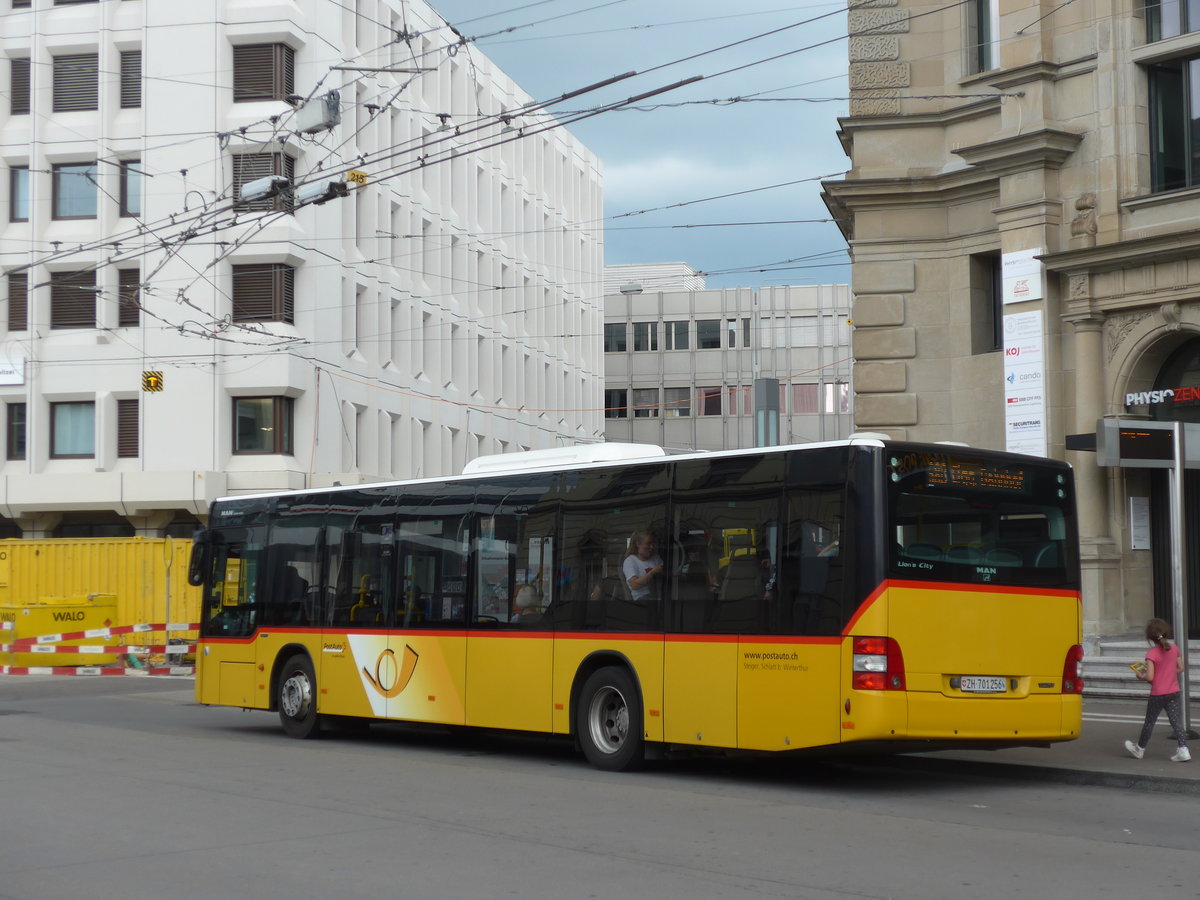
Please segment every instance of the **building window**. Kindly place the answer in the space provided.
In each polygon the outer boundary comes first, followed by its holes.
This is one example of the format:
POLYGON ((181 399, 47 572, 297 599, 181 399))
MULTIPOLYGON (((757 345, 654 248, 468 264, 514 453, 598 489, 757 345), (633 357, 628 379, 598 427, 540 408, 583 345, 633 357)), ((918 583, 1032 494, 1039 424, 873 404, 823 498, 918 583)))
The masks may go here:
POLYGON ((664 323, 664 349, 669 350, 685 350, 689 348, 689 323, 686 319, 679 321, 669 321, 664 323))
POLYGON ((819 327, 818 317, 814 315, 790 316, 790 333, 789 337, 790 347, 814 347, 819 346, 819 327))
POLYGON ((723 392, 720 387, 699 387, 697 391, 699 414, 703 416, 718 416, 722 414, 722 396, 723 392))
POLYGON ((294 50, 285 44, 260 44, 233 47, 233 102, 250 102, 268 100, 281 100, 294 92, 294 50))
POLYGON ((119 216, 124 217, 140 217, 142 213, 142 193, 143 173, 140 168, 140 159, 120 161, 119 166, 119 216))
POLYGON ((139 454, 139 407, 137 399, 117 399, 117 458, 137 458, 139 454))
MULTIPOLYGON (((1193 31, 1193 24, 1190 20, 1193 9, 1191 3, 1181 3, 1176 0, 1148 0, 1145 6, 1147 40, 1152 42, 1178 36, 1193 31)), ((1200 26, 1199 20, 1195 25, 1200 26)))
POLYGON ((17 222, 23 222, 29 220, 30 180, 30 174, 28 166, 12 166, 10 170, 10 221, 17 222))
POLYGON ((12 9, 25 8, 30 8, 33 0, 12 0, 12 9))
POLYGON ((10 63, 10 111, 12 115, 29 114, 31 110, 31 90, 30 69, 31 63, 29 58, 11 58, 10 63))
POLYGON ((26 458, 26 403, 7 403, 6 408, 6 456, 8 460, 22 460, 26 458))
POLYGON ((1162 61, 1148 67, 1150 95, 1152 190, 1165 191, 1200 185, 1200 133, 1191 111, 1200 93, 1200 58, 1162 61))
POLYGON ((606 323, 604 326, 604 352, 625 352, 627 349, 627 330, 626 323, 606 323))
POLYGON ((996 38, 998 33, 999 19, 998 0, 970 0, 965 7, 967 18, 967 74, 971 75, 989 71, 998 67, 998 46, 996 38))
POLYGON ((292 454, 292 433, 293 399, 288 397, 248 397, 233 399, 234 440, 233 453, 238 454, 292 454))
POLYGON ((95 434, 95 411, 93 402, 87 402, 63 402, 50 404, 51 422, 50 456, 54 458, 94 458, 95 434))
POLYGON ((54 219, 78 219, 95 218, 97 214, 97 196, 96 163, 83 163, 55 164, 52 168, 52 210, 54 219))
POLYGON ((233 290, 232 294, 233 318, 236 322, 271 321, 294 323, 294 269, 288 264, 233 265, 233 290))
POLYGON ((118 327, 136 327, 140 325, 140 269, 118 269, 118 327))
POLYGON ((1000 350, 1003 345, 1003 313, 1001 257, 997 252, 970 256, 970 297, 972 354, 988 353, 1000 350))
POLYGON ((250 201, 241 201, 241 192, 245 185, 256 180, 271 176, 285 176, 290 182, 294 177, 294 160, 290 155, 279 152, 259 153, 236 154, 232 157, 233 197, 239 208, 254 211, 292 211, 293 201, 290 192, 250 201))
POLYGON ((791 385, 791 414, 814 414, 819 412, 819 385, 812 383, 797 383, 791 385))
POLYGON ((606 389, 604 402, 605 408, 605 418, 626 418, 628 414, 628 392, 624 389, 606 389))
POLYGON ((687 387, 681 387, 671 388, 664 388, 664 416, 669 417, 690 417, 692 413, 692 406, 691 389, 687 387))
POLYGON ((53 61, 53 74, 52 111, 57 112, 91 110, 98 110, 98 55, 94 53, 54 56, 53 61))
POLYGON ((658 322, 635 322, 633 326, 633 348, 635 352, 658 351, 658 322))
POLYGON ((701 320, 696 322, 697 332, 697 349, 721 349, 721 325, 720 320, 701 320))
POLYGON ((825 413, 841 414, 849 412, 849 384, 842 382, 833 382, 824 384, 825 394, 825 413))
POLYGON ((51 328, 95 327, 96 319, 96 276, 94 270, 85 272, 50 272, 51 328))
POLYGON ((120 52, 120 108, 125 109, 141 108, 142 104, 142 50, 132 50, 120 52))
POLYGON ((633 390, 632 397, 632 403, 634 418, 647 418, 658 417, 659 392, 657 388, 638 388, 633 390))
POLYGON ((20 273, 12 273, 7 276, 8 296, 8 331, 23 331, 28 329, 28 275, 25 271, 20 273))

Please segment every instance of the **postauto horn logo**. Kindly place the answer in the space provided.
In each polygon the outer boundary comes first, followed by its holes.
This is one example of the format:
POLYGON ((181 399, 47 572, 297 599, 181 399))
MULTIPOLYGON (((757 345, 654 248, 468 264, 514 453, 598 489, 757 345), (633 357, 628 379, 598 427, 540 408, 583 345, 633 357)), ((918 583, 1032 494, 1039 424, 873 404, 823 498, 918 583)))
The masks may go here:
POLYGON ((361 670, 364 677, 381 696, 389 699, 397 697, 407 687, 413 676, 420 655, 409 645, 405 645, 401 662, 397 663, 395 652, 390 648, 383 650, 376 659, 374 676, 365 666, 361 670))

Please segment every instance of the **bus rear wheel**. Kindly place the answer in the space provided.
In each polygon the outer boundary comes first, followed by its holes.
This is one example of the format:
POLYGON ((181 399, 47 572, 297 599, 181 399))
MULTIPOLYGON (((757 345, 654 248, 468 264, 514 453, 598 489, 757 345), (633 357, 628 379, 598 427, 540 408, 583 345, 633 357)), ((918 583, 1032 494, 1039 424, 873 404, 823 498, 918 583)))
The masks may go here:
POLYGON ((286 733, 293 738, 306 739, 319 736, 319 724, 316 706, 316 681, 313 666, 307 655, 297 654, 289 658, 280 671, 278 683, 278 710, 281 723, 286 733))
POLYGON ((598 669, 589 676, 582 687, 577 708, 576 731, 585 756, 591 764, 603 770, 622 771, 639 767, 644 761, 643 718, 640 694, 634 680, 626 669, 614 666, 598 669))

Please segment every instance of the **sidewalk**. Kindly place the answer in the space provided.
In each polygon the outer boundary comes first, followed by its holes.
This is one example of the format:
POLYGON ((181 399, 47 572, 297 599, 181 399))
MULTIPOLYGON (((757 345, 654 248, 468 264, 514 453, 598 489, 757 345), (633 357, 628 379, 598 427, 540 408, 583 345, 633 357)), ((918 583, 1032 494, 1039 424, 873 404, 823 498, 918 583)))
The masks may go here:
MULTIPOLYGON (((1088 699, 1084 702, 1084 718, 1081 737, 1075 741, 1055 744, 1047 748, 1020 748, 991 751, 952 750, 904 755, 904 764, 928 769, 955 770, 990 776, 1119 787, 1141 790, 1200 794, 1200 738, 1188 741, 1194 760, 1183 763, 1170 762, 1169 757, 1176 749, 1165 714, 1160 717, 1143 759, 1134 759, 1125 751, 1124 740, 1137 740, 1144 717, 1145 701, 1088 699)), ((1193 702, 1191 706, 1190 727, 1194 732, 1200 730, 1200 704, 1193 702)))

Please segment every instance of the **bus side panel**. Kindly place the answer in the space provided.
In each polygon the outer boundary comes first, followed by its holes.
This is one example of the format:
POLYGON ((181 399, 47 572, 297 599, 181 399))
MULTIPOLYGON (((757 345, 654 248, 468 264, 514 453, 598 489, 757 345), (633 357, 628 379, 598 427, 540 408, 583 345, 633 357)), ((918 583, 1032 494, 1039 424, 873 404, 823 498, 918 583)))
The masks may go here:
POLYGON ((737 672, 738 700, 738 748, 757 750, 783 750, 832 744, 839 741, 838 693, 840 682, 840 638, 787 638, 743 637, 738 647, 737 672))
POLYGON ((222 705, 246 708, 257 708, 256 695, 255 641, 246 639, 234 641, 204 641, 199 648, 197 660, 196 697, 198 702, 209 705, 222 705))
POLYGON ((581 666, 594 654, 629 661, 642 692, 644 737, 648 741, 663 742, 663 669, 664 643, 662 635, 636 635, 628 634, 559 632, 554 642, 553 721, 553 733, 566 734, 572 730, 571 713, 571 693, 581 666))
POLYGON ((666 640, 663 712, 664 738, 668 743, 721 747, 737 747, 737 636, 697 636, 673 635, 666 640))
POLYGON ((480 634, 477 630, 467 638, 466 683, 466 724, 470 726, 545 732, 551 731, 551 692, 553 673, 553 640, 550 632, 524 634, 507 632, 480 634))
POLYGON ((405 632, 353 632, 343 635, 326 633, 322 648, 322 678, 319 683, 321 698, 320 711, 328 714, 373 717, 445 724, 464 724, 465 638, 464 632, 430 630, 405 632))

